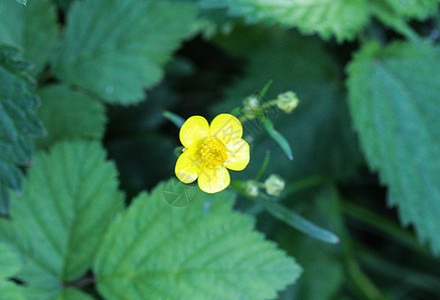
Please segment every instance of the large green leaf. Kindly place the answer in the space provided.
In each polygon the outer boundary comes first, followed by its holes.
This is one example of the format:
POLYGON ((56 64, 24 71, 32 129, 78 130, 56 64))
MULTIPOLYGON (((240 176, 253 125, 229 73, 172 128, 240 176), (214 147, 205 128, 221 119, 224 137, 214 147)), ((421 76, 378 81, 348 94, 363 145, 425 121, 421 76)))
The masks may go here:
MULTIPOLYGON (((289 258, 272 243, 265 240, 261 234, 253 231, 254 223, 251 218, 231 211, 234 195, 228 191, 210 196, 198 190, 189 207, 181 208, 172 207, 164 200, 164 193, 170 192, 169 187, 174 181, 161 184, 149 194, 141 194, 126 212, 118 217, 110 227, 96 257, 93 270, 96 274, 98 289, 106 299, 226 299, 263 299, 274 298, 277 291, 296 280, 301 270, 294 260, 289 258)), ((173 187, 176 195, 191 195, 194 187, 179 184, 173 187)))
POLYGON ((25 295, 27 300, 42 300, 40 299, 49 300, 91 300, 95 298, 86 293, 78 289, 70 287, 68 287, 61 290, 58 288, 51 289, 43 288, 26 288, 22 290, 25 295))
POLYGON ((413 223, 421 241, 430 241, 434 252, 440 253, 440 118, 440 57, 433 47, 426 43, 418 45, 406 43, 396 43, 383 50, 375 43, 370 43, 363 47, 348 68, 351 111, 355 126, 359 132, 362 145, 371 167, 379 171, 381 178, 389 187, 389 203, 398 206, 403 224, 413 223))
POLYGON ((0 6, 0 42, 5 43, 18 48, 22 50, 25 59, 34 63, 35 67, 32 71, 34 74, 42 70, 45 64, 47 64, 53 52, 57 35, 57 27, 55 10, 52 4, 51 0, 36 0, 30 1, 27 6, 19 5, 13 0, 2 0, 0 6))
POLYGON ((266 21, 274 22, 287 26, 296 26, 302 31, 306 33, 318 33, 324 38, 328 38, 334 35, 338 40, 351 39, 365 26, 369 19, 369 11, 365 0, 290 0, 286 1, 260 0, 201 0, 201 6, 207 8, 228 7, 231 15, 244 16, 249 22, 266 21))
POLYGON ((435 14, 438 10, 439 0, 386 0, 387 3, 400 15, 408 17, 426 18, 427 16, 435 14))
POLYGON ((96 140, 101 139, 104 133, 106 118, 103 104, 91 98, 64 85, 51 85, 43 88, 38 91, 42 102, 42 106, 38 113, 43 121, 48 132, 48 136, 42 139, 39 139, 37 145, 44 148, 47 148, 56 142, 63 140, 82 139, 87 139, 96 140))
POLYGON ((34 150, 33 139, 44 134, 44 129, 36 113, 39 102, 32 89, 33 85, 31 80, 24 71, 30 66, 21 61, 16 50, 12 48, 0 45, 0 158, 0 212, 4 214, 8 213, 9 209, 9 201, 8 190, 11 189, 17 192, 21 191, 22 181, 22 173, 18 165, 27 165, 31 164, 34 150))
POLYGON ((278 29, 241 28, 233 33, 232 36, 218 41, 220 45, 235 55, 247 57, 249 63, 243 78, 239 79, 226 90, 226 99, 217 106, 215 113, 229 111, 235 106, 241 106, 241 101, 246 97, 256 92, 270 80, 274 80, 263 101, 276 98, 278 94, 290 90, 295 91, 300 101, 298 108, 290 116, 275 109, 266 111, 266 116, 274 121, 275 126, 291 145, 294 161, 289 161, 273 140, 269 138, 262 125, 254 120, 244 123, 245 134, 251 142, 252 161, 245 171, 237 175, 247 179, 256 175, 263 161, 267 150, 271 150, 271 160, 266 174, 275 173, 294 179, 317 175, 323 175, 340 178, 350 175, 359 164, 360 159, 355 136, 351 127, 345 99, 345 92, 342 88, 341 71, 335 63, 335 59, 326 52, 321 42, 316 39, 303 37, 278 29), (236 40, 241 40, 241 44, 236 44, 236 40))
POLYGON ((195 5, 190 3, 174 3, 166 1, 140 0, 87 0, 73 3, 69 11, 66 32, 58 54, 54 63, 55 73, 59 78, 96 94, 110 102, 116 102, 126 104, 138 102, 144 98, 144 89, 152 86, 159 82, 163 73, 162 67, 179 44, 194 29, 192 23, 195 19, 197 10, 195 5))
POLYGON ((23 268, 17 276, 29 286, 50 294, 64 293, 60 289, 63 285, 77 279, 89 269, 104 230, 123 206, 122 194, 117 190, 117 173, 113 164, 105 161, 105 152, 98 143, 92 142, 59 143, 53 147, 50 154, 42 153, 36 157, 35 166, 29 170, 23 196, 15 201, 11 211, 11 220, 0 220, 0 238, 9 244, 20 255, 23 262, 23 268))
POLYGON ((7 245, 1 243, 0 246, 0 294, 2 299, 20 300, 24 299, 23 294, 22 288, 15 283, 7 280, 9 276, 10 277, 14 275, 19 271, 21 267, 21 263, 18 258, 11 250, 7 245))

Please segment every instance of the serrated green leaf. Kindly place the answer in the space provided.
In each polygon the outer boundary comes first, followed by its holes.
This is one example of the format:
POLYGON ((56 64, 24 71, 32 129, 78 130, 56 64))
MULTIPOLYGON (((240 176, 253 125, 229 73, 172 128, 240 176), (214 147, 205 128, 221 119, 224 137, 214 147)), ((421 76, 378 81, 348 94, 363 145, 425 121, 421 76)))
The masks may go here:
POLYGON ((244 135, 251 137, 252 161, 246 169, 237 176, 246 180, 255 176, 263 162, 267 149, 271 150, 272 159, 265 174, 275 173, 289 179, 298 179, 310 176, 327 176, 335 178, 343 178, 352 173, 359 166, 360 158, 356 138, 351 126, 345 99, 345 91, 341 89, 341 72, 334 63, 335 59, 325 51, 321 42, 312 38, 305 38, 280 29, 269 29, 251 27, 237 29, 230 38, 219 40, 219 44, 233 54, 248 59, 248 66, 243 77, 239 79, 226 90, 226 97, 215 109, 215 113, 230 111, 235 107, 241 107, 241 101, 255 92, 272 78, 273 83, 262 102, 277 98, 279 93, 291 90, 295 91, 301 103, 290 115, 277 110, 269 110, 265 113, 266 117, 272 120, 275 126, 291 145, 294 161, 289 161, 279 147, 266 133, 263 125, 253 120, 244 123, 244 135), (242 41, 236 44, 237 39, 242 41))
MULTIPOLYGON (((267 299, 276 297, 276 292, 296 280, 301 271, 298 265, 270 242, 265 241, 261 234, 253 231, 254 223, 251 218, 231 211, 234 194, 227 191, 210 196, 198 190, 190 205, 184 208, 174 208, 165 201, 163 194, 165 185, 161 184, 148 195, 142 194, 133 203, 129 209, 112 224, 100 248, 94 264, 98 290, 107 299, 176 299, 267 299)), ((194 187, 178 184, 175 193, 182 195, 185 189, 194 187)))
POLYGON ((123 205, 122 195, 117 190, 117 173, 113 164, 105 161, 105 152, 97 142, 73 142, 58 144, 54 146, 49 154, 41 153, 36 157, 34 166, 29 170, 23 196, 15 201, 11 211, 11 220, 0 220, 0 238, 6 242, 20 255, 23 262, 23 268, 17 276, 29 286, 56 293, 64 284, 73 281, 85 273, 89 268, 103 232, 112 219, 121 209, 123 205))
POLYGON ((389 204, 398 206, 402 222, 406 225, 413 222, 416 232, 422 241, 430 241, 434 253, 440 253, 440 189, 440 120, 440 107, 438 101, 440 97, 440 57, 433 47, 427 43, 420 44, 396 43, 385 49, 380 49, 379 45, 371 43, 365 46, 348 67, 351 111, 355 126, 359 132, 362 146, 371 167, 379 171, 382 181, 389 186, 389 204))
POLYGON ((8 191, 11 189, 16 192, 21 191, 22 179, 22 173, 18 166, 27 165, 31 163, 34 151, 33 138, 40 136, 44 134, 44 129, 36 113, 39 101, 32 89, 33 85, 29 76, 25 73, 29 66, 18 58, 18 52, 13 48, 0 45, 0 158, 0 213, 7 214, 9 210, 9 200, 8 191))
POLYGON ((0 243, 0 278, 3 279, 10 277, 14 275, 19 271, 21 267, 21 263, 17 256, 16 256, 6 244, 2 243, 0 243))
POLYGON ((0 6, 0 42, 19 48, 22 52, 25 59, 35 64, 35 67, 30 71, 34 74, 38 74, 48 62, 53 52, 57 36, 57 26, 55 9, 50 0, 38 0, 30 1, 27 6, 17 5, 15 1, 11 0, 2 0, 0 6))
POLYGON ((439 0, 385 0, 395 12, 402 16, 407 17, 415 17, 421 19, 423 19, 431 15, 434 15, 438 10, 439 0))
POLYGON ((54 72, 59 78, 96 94, 109 102, 128 104, 138 102, 144 98, 144 88, 151 87, 159 82, 163 74, 162 68, 181 41, 193 31, 192 23, 195 19, 197 10, 194 4, 188 3, 174 3, 166 1, 140 0, 87 0, 73 3, 69 11, 65 36, 54 64, 54 72))
POLYGON ((63 85, 51 85, 43 88, 38 91, 42 102, 42 106, 39 110, 38 114, 45 124, 48 133, 47 137, 37 140, 37 146, 44 148, 48 148, 55 143, 64 140, 82 139, 97 140, 101 139, 104 133, 106 119, 104 106, 98 101, 68 87, 63 85))
POLYGON ((369 19, 369 11, 367 6, 365 0, 354 0, 350 1, 342 0, 296 0, 284 1, 262 0, 201 0, 200 5, 206 8, 228 7, 231 15, 238 16, 244 16, 248 22, 254 23, 260 21, 267 21, 276 23, 286 26, 296 26, 303 32, 309 34, 317 32, 322 37, 327 39, 334 35, 340 41, 347 39, 352 39, 367 23, 369 19))
POLYGON ((25 288, 23 290, 27 300, 42 300, 40 299, 49 300, 93 300, 94 298, 88 294, 82 291, 75 288, 67 288, 60 290, 59 288, 55 288, 51 290, 50 289, 34 288, 25 288))
POLYGON ((21 287, 15 283, 7 280, 8 278, 13 276, 19 271, 21 267, 21 263, 18 258, 6 244, 0 243, 0 291, 1 299, 21 300, 24 299, 21 287))

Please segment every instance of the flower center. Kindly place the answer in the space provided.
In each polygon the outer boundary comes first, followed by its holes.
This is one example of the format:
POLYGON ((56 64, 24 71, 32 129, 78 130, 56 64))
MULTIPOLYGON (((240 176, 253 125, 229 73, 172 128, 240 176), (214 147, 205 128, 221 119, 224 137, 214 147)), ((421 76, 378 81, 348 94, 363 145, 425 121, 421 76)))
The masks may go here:
POLYGON ((207 166, 213 168, 222 165, 226 161, 227 157, 227 150, 223 143, 218 139, 214 137, 210 137, 205 140, 200 149, 200 153, 203 163, 207 166))

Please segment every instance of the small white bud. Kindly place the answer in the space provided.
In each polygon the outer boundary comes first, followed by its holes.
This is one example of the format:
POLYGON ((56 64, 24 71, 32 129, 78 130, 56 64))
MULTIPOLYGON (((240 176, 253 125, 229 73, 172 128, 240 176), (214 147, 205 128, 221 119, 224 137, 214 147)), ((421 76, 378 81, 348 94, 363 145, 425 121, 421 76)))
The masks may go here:
POLYGON ((278 196, 281 194, 285 187, 285 183, 284 181, 280 176, 272 174, 265 182, 264 184, 266 189, 266 191, 269 195, 278 196))
POLYGON ((243 101, 244 106, 243 107, 243 112, 245 116, 249 119, 253 119, 259 114, 260 110, 261 110, 260 105, 258 98, 254 96, 250 96, 243 101))
POLYGON ((290 91, 288 91, 279 95, 278 96, 277 101, 277 105, 279 109, 287 113, 291 113, 298 105, 299 104, 299 100, 294 92, 290 91))
POLYGON ((245 190, 245 194, 250 197, 257 197, 259 193, 259 189, 258 184, 254 181, 247 181, 246 184, 245 190))

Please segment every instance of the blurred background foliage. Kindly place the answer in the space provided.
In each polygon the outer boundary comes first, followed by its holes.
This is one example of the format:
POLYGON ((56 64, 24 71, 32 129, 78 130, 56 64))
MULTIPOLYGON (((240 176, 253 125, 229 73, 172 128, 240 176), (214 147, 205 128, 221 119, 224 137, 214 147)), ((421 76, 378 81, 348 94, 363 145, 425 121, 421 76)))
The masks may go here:
MULTIPOLYGON (((165 1, 192 6, 185 12, 188 23, 180 36, 165 50, 176 49, 176 53, 167 55, 156 65, 144 62, 154 76, 147 86, 141 76, 135 80, 135 87, 126 98, 133 99, 141 92, 145 97, 134 101, 104 96, 106 91, 99 83, 88 85, 81 76, 64 67, 62 55, 53 58, 47 49, 61 47, 56 37, 58 28, 47 27, 41 19, 57 19, 59 27, 65 27, 72 1, 52 0, 51 11, 30 12, 40 16, 34 27, 27 24, 27 20, 6 18, 5 11, 16 5, 15 1, 0 0, 0 42, 23 49, 22 55, 36 66, 29 72, 36 77, 37 92, 42 102, 37 112, 49 134, 36 140, 36 151, 47 150, 57 142, 72 139, 102 140, 110 160, 115 162, 119 175, 120 187, 126 194, 127 203, 143 190, 150 190, 160 182, 173 177, 175 161, 174 149, 179 146, 178 129, 163 116, 163 111, 170 111, 185 118, 199 114, 210 120, 218 114, 242 106, 245 98, 259 93, 269 80, 273 82, 261 101, 273 100, 281 93, 292 89, 297 95, 301 103, 290 115, 276 109, 269 111, 267 116, 273 121, 275 127, 290 143, 294 159, 290 160, 259 123, 245 122, 245 138, 251 140, 251 162, 244 171, 231 174, 234 180, 254 179, 269 151, 270 161, 262 179, 276 173, 286 180, 286 189, 277 200, 291 210, 336 234, 342 240, 337 244, 326 244, 301 233, 281 221, 244 196, 237 197, 236 209, 256 217, 257 229, 296 259, 303 269, 302 276, 279 295, 278 299, 440 299, 440 263, 436 246, 431 243, 440 239, 427 233, 420 239, 412 224, 423 215, 405 221, 402 227, 398 210, 387 201, 388 184, 395 185, 391 170, 380 179, 381 164, 366 156, 353 122, 357 117, 350 114, 349 99, 369 98, 367 94, 355 95, 359 89, 347 86, 347 77, 358 73, 349 74, 347 67, 361 48, 373 40, 384 47, 397 40, 431 47, 421 59, 433 66, 433 71, 406 79, 421 90, 427 81, 430 87, 440 85, 440 57, 439 46, 440 17, 437 0, 413 1, 376 0, 372 1, 330 1, 312 13, 303 8, 295 10, 295 0, 291 7, 277 7, 277 1, 199 1, 165 1), (26 26, 24 34, 40 34, 40 44, 27 46, 8 33, 11 25, 26 26), (48 65, 48 61, 53 61, 54 75, 48 65), (84 87, 84 93, 72 86, 84 87), (102 101, 95 101, 98 94, 102 101)), ((439 143, 426 144, 434 154, 428 160, 418 161, 423 171, 432 172, 419 188, 424 191, 414 195, 427 210, 440 208, 438 169, 440 158, 439 143), (419 195, 428 195, 430 203, 419 195)), ((428 131, 438 138, 440 97, 438 86, 427 91, 426 104, 415 104, 432 108, 428 131)), ((384 106, 384 119, 394 121, 391 126, 404 121, 405 114, 388 116, 387 108, 400 104, 390 101, 390 106, 384 106)), ((434 211, 427 221, 434 229, 440 227, 439 211, 434 211)), ((400 160, 402 153, 390 151, 384 158, 406 164, 407 158, 400 160)), ((414 67, 418 60, 410 60, 402 66, 402 73, 421 70, 414 67)), ((375 97, 388 99, 387 93, 401 94, 398 90, 386 90, 375 97)), ((383 53, 375 56, 366 65, 380 64, 383 53)), ((179 8, 170 7, 169 16, 180 15, 179 8)), ((399 57, 419 50, 403 50, 394 56, 399 57)), ((20 157, 13 161, 22 167, 27 160, 20 157)), ((358 80, 373 89, 366 76, 358 80)), ((71 56, 77 55, 76 43, 72 43, 71 56)), ((21 190, 18 182, 7 189, 21 190)), ((32 2, 48 0, 29 0, 28 9, 35 7, 32 2)), ((150 15, 155 22, 161 23, 160 17, 150 15)), ((160 43, 160 37, 153 37, 153 43, 160 43)), ((116 89, 115 93, 122 95, 127 91, 116 89)), ((372 76, 381 73, 378 66, 372 76)), ((390 202, 400 205, 399 199, 390 202)), ((382 131, 388 135, 385 124, 382 131)), ((69 32, 62 37, 68 39, 69 32)))

